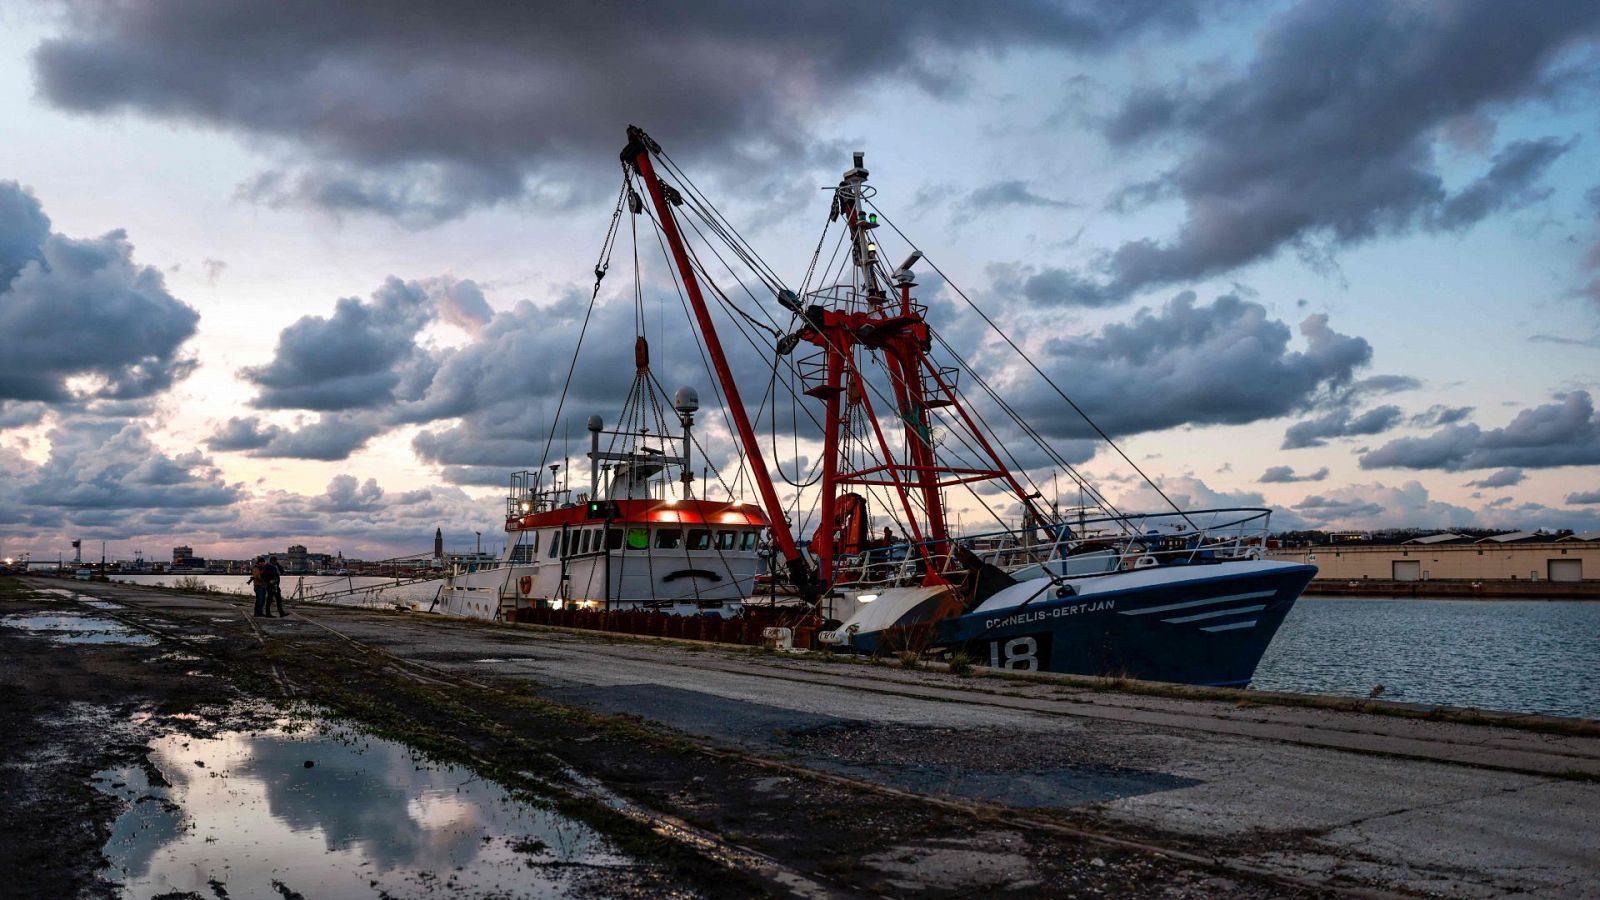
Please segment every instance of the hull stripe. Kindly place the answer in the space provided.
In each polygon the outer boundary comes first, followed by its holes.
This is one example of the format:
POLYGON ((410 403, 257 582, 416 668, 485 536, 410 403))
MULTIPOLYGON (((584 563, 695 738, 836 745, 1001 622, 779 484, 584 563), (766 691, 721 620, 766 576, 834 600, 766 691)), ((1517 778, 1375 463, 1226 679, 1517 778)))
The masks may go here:
POLYGON ((1275 596, 1277 590, 1269 590, 1222 596, 1133 610, 1118 611, 1123 615, 1141 615, 1164 612, 1239 600, 1259 599, 1275 596))
POLYGON ((1257 620, 1250 620, 1246 621, 1203 627, 1201 630, 1208 632, 1218 632, 1252 627, 1257 624, 1257 620))
POLYGON ((1260 612, 1265 609, 1265 605, 1253 605, 1207 612, 1172 618, 1161 619, 1163 622, 1174 624, 1185 623, 1231 615, 1260 612))

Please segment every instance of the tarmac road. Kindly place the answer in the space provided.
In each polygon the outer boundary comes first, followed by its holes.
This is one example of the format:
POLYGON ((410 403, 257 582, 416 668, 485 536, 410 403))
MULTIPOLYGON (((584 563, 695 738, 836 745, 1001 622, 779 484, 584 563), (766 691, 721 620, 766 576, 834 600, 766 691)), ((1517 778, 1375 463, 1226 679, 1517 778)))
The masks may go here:
MULTIPOLYGON (((1186 699, 860 664, 541 629, 471 623, 420 615, 304 606, 296 618, 261 622, 266 636, 322 626, 405 660, 486 682, 526 684, 551 700, 603 712, 638 715, 711 743, 911 793, 1003 807, 1023 827, 1042 816, 1313 882, 1460 896, 1600 897, 1600 737, 1221 699, 1186 699)), ((87 591, 126 604, 205 614, 222 602, 98 584, 87 591)))

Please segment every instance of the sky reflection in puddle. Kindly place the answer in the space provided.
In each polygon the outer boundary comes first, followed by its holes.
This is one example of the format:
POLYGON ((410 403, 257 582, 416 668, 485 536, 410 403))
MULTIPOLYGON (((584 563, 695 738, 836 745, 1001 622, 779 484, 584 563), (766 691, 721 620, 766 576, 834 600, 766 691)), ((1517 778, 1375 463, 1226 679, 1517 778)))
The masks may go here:
POLYGON ((0 625, 41 633, 60 643, 77 644, 103 644, 148 645, 156 643, 153 636, 136 632, 114 620, 72 613, 50 614, 15 614, 0 618, 0 625))
POLYGON ((206 740, 179 734, 156 739, 147 758, 169 786, 153 784, 138 766, 101 772, 95 785, 130 802, 103 850, 110 865, 101 874, 122 886, 124 896, 143 898, 174 891, 193 891, 210 897, 219 885, 231 896, 373 897, 385 893, 398 896, 561 896, 594 868, 631 867, 589 827, 511 798, 504 789, 456 766, 430 764, 401 745, 336 726, 306 733, 230 732, 206 740))

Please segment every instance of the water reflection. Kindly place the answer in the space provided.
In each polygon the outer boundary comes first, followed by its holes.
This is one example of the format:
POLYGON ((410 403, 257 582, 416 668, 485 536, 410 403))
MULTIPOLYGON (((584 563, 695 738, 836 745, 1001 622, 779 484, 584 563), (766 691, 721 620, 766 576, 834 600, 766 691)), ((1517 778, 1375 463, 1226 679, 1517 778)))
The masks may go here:
POLYGON ((1257 689, 1306 693, 1330 693, 1364 697, 1378 684, 1384 685, 1383 699, 1424 704, 1600 718, 1600 632, 1600 602, 1304 598, 1294 606, 1261 662, 1251 685, 1257 689))
POLYGON ((53 614, 14 614, 0 618, 0 626, 41 633, 58 643, 77 644, 103 644, 148 645, 155 643, 155 637, 137 632, 114 620, 73 613, 53 614))
POLYGON ((178 890, 211 895, 220 884, 232 897, 278 895, 282 887, 312 897, 371 897, 384 892, 395 894, 561 896, 579 867, 617 867, 629 864, 585 826, 511 798, 504 789, 456 766, 439 766, 417 758, 404 746, 350 730, 323 728, 313 733, 233 732, 202 740, 179 734, 154 741, 148 757, 155 779, 138 767, 101 773, 96 783, 131 802, 105 847, 108 879, 122 884, 125 896, 148 897, 178 890))

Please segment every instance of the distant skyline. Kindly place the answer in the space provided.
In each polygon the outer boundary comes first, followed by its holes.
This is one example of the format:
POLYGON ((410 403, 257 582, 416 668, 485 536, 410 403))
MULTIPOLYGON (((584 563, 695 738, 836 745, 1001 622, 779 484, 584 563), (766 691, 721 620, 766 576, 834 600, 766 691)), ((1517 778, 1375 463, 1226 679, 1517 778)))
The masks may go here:
MULTIPOLYGON (((862 149, 882 206, 1182 504, 1273 505, 1276 529, 1468 526, 1600 530, 1600 5, 1589 2, 1023 2, 1004 7, 951 3, 525 7, 484 4, 151 1, 137 4, 12 3, 0 13, 0 531, 7 555, 53 557, 74 538, 165 554, 177 543, 223 558, 296 542, 370 559, 429 550, 434 530, 499 539, 505 474, 538 463, 617 190, 616 159, 627 123, 645 126, 784 276, 799 282, 826 215, 827 189, 862 149)), ((1124 508, 1161 506, 1048 392, 1016 370, 995 369, 1031 422, 1068 446, 1124 508)), ((565 415, 575 436, 590 413, 615 416, 614 367, 591 354, 565 415)), ((629 353, 632 288, 617 274, 603 285, 595 340, 629 353)), ((694 380, 687 334, 661 334, 661 371, 694 380)), ((922 298, 961 329, 951 290, 922 268, 922 298)))

